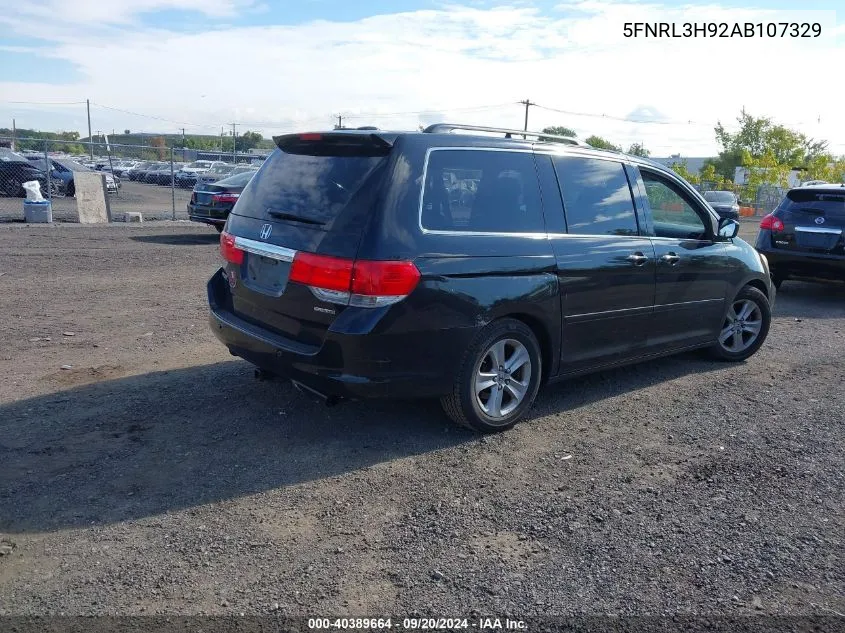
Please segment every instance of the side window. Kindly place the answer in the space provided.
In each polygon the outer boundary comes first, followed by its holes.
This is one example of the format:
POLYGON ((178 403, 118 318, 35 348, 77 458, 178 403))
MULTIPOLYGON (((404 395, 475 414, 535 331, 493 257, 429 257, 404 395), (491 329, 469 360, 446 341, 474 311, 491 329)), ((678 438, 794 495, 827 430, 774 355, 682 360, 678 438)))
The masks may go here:
POLYGON ((539 186, 532 154, 504 151, 458 150, 443 149, 430 152, 422 203, 422 227, 431 230, 482 232, 535 233, 545 232, 539 186))
POLYGON ((693 203, 683 191, 674 183, 664 177, 652 172, 640 169, 654 225, 655 236, 682 239, 707 239, 706 225, 693 203))
POLYGON ((576 157, 555 157, 554 163, 561 189, 569 234, 635 236, 639 234, 633 201, 628 181, 622 163, 613 161, 576 157))

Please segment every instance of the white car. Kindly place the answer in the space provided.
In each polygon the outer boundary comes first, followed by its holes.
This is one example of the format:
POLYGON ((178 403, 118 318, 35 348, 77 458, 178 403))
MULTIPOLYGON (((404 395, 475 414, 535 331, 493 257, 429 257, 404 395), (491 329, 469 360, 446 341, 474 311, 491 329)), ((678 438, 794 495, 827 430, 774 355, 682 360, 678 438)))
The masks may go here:
POLYGON ((184 186, 192 186, 196 183, 199 176, 219 165, 224 165, 225 163, 221 161, 198 160, 182 167, 174 176, 177 185, 184 186))

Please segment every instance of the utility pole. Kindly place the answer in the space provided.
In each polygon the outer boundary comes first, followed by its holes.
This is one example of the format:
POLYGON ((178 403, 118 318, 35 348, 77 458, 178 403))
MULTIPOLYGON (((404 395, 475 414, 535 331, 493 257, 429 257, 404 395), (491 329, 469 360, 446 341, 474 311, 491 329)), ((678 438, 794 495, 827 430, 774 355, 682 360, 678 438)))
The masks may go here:
POLYGON ((336 128, 337 129, 343 129, 342 122, 342 115, 337 115, 337 118, 338 122, 336 128))
POLYGON ((98 140, 101 136, 101 131, 99 130, 97 130, 96 134, 96 138, 98 138, 98 140))
MULTIPOLYGON (((528 99, 518 102, 525 106, 524 125, 524 131, 528 131, 528 123, 529 107, 533 105, 538 105, 532 102, 528 99)), ((528 137, 525 134, 524 139, 528 137)))
POLYGON ((222 160, 223 143, 224 135, 224 130, 223 126, 221 126, 220 139, 220 143, 218 156, 218 160, 222 160))
POLYGON ((233 122, 232 124, 233 148, 232 153, 233 163, 236 163, 236 135, 237 137, 236 126, 237 124, 233 122))
POLYGON ((14 118, 13 118, 11 146, 11 150, 14 152, 16 149, 16 123, 14 118))
POLYGON ((94 155, 93 150, 93 140, 91 127, 90 104, 90 100, 86 99, 87 116, 88 124, 88 133, 90 154, 90 158, 93 160, 94 155))

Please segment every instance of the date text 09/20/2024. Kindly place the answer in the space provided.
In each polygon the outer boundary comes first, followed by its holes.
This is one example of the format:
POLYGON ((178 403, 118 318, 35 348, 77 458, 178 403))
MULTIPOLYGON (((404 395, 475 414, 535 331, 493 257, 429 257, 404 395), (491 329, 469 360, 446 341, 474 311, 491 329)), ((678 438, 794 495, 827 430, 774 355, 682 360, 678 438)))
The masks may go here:
POLYGON ((481 631, 505 630, 524 631, 528 628, 524 621, 507 618, 405 618, 401 620, 389 618, 308 618, 308 628, 312 630, 420 630, 477 630, 481 631))
POLYGON ((823 30, 819 22, 751 22, 737 23, 715 22, 686 22, 682 23, 658 22, 626 22, 623 26, 623 36, 627 38, 785 38, 818 38, 823 30))

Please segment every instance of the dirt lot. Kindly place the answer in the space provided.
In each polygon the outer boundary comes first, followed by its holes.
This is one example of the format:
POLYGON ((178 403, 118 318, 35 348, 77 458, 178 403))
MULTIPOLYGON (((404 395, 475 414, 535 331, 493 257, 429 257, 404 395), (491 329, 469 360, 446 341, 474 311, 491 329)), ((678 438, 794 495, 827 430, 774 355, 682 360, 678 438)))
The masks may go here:
POLYGON ((282 384, 256 382, 249 365, 228 355, 207 327, 204 283, 218 265, 215 231, 186 223, 105 226, 0 224, 0 373, 0 614, 276 613, 319 615, 392 614, 469 615, 474 611, 494 614, 828 614, 845 612, 843 429, 845 425, 845 289, 786 282, 778 298, 771 334, 761 352, 742 365, 718 364, 691 354, 559 384, 542 392, 530 419, 504 435, 480 439, 449 424, 435 403, 391 402, 349 403, 328 409, 282 384))

